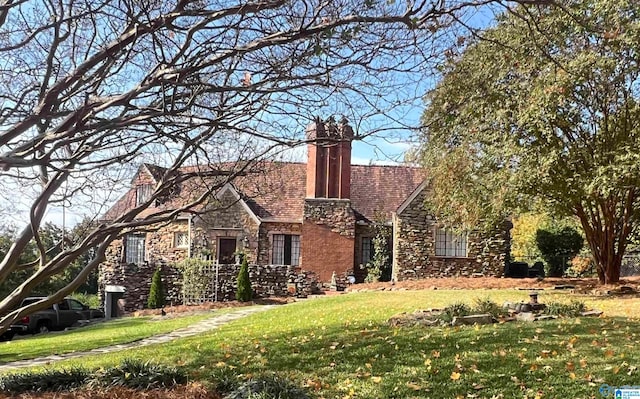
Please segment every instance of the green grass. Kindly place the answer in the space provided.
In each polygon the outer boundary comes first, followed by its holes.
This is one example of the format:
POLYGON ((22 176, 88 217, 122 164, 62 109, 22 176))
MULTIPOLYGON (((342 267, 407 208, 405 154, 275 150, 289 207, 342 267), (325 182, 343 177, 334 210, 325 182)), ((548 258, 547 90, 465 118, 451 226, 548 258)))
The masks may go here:
POLYGON ((129 317, 100 323, 86 327, 63 332, 38 335, 24 339, 18 339, 8 342, 0 342, 0 364, 13 361, 33 358, 50 355, 89 350, 112 345, 132 342, 155 335, 172 331, 176 329, 190 325, 207 318, 214 317, 214 312, 160 320, 149 317, 129 317))
MULTIPOLYGON (((526 291, 500 290, 439 290, 435 291, 374 292, 353 294, 296 303, 246 317, 204 334, 159 345, 76 360, 56 363, 56 367, 75 365, 91 368, 108 367, 130 357, 184 367, 193 379, 210 380, 217 371, 228 369, 244 378, 273 373, 309 387, 317 398, 454 398, 459 397, 496 398, 583 398, 600 397, 598 389, 601 384, 616 386, 637 384, 640 379, 637 368, 640 364, 638 321, 619 317, 567 319, 534 323, 508 323, 478 327, 442 328, 409 327, 392 328, 385 321, 397 312, 440 307, 456 302, 472 303, 475 298, 490 298, 498 303, 529 299, 526 291)), ((637 299, 600 300, 553 292, 540 294, 541 302, 578 299, 611 311, 610 315, 619 316, 636 306, 637 299)))

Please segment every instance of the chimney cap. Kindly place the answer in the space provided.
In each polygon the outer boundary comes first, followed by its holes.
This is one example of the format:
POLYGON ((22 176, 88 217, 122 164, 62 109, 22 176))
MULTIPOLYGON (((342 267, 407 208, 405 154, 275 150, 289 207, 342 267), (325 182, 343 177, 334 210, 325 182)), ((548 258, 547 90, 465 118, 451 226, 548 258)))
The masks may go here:
POLYGON ((318 138, 328 137, 327 136, 324 124, 320 117, 316 116, 311 123, 307 126, 306 131, 306 138, 309 140, 314 140, 318 138))
POLYGON ((314 140, 320 138, 331 138, 343 141, 351 141, 354 137, 354 132, 351 126, 350 126, 346 117, 342 116, 340 122, 336 122, 335 116, 331 116, 324 121, 319 117, 315 117, 312 123, 309 124, 306 129, 306 136, 308 140, 314 140))

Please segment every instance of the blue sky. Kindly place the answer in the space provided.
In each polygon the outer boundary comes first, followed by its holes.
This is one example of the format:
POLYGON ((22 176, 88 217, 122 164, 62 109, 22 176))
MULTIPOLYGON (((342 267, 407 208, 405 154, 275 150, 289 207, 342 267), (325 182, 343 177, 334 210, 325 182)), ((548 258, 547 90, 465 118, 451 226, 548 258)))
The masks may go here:
MULTIPOLYGON (((352 149, 352 164, 396 164, 403 161, 406 152, 416 144, 416 132, 401 128, 371 135, 361 140, 354 141, 352 149)), ((434 78, 415 79, 415 75, 412 79, 407 79, 411 99, 399 108, 393 110, 394 115, 389 114, 387 118, 380 116, 370 122, 356 133, 365 134, 369 131, 381 128, 397 127, 399 124, 415 127, 419 126, 420 116, 424 108, 424 104, 421 97, 434 83, 434 78)), ((67 209, 64 217, 62 208, 51 207, 48 211, 45 220, 60 225, 73 226, 83 218, 71 209, 67 209)), ((476 11, 466 16, 466 23, 476 27, 486 27, 493 19, 493 13, 490 9, 476 11)), ((306 161, 306 146, 302 146, 293 150, 288 158, 297 161, 306 161)), ((19 225, 23 216, 16 216, 15 224, 19 225)), ((396 97, 400 93, 390 93, 391 98, 396 97)), ((118 196, 113 195, 112 201, 118 196)))

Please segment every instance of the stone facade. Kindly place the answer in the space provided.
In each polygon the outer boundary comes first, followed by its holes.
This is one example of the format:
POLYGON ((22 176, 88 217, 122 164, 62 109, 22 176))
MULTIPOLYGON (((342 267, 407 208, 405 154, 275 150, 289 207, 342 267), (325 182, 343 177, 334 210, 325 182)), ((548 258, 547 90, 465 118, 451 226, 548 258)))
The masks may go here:
MULTIPOLYGON (((179 303, 182 277, 175 265, 188 257, 209 260, 213 266, 217 261, 218 283, 206 298, 223 300, 234 299, 238 265, 229 265, 245 255, 251 265, 250 275, 254 290, 259 295, 287 295, 312 292, 317 282, 331 289, 344 288, 353 277, 356 282, 363 282, 368 272, 363 267, 363 239, 376 237, 375 223, 385 223, 392 231, 389 242, 392 246, 393 276, 396 280, 445 276, 502 275, 509 250, 509 228, 497 228, 493 234, 483 236, 475 232, 468 235, 465 257, 436 257, 435 239, 437 226, 424 207, 427 191, 423 186, 424 176, 417 168, 402 166, 351 165, 351 143, 353 132, 346 122, 316 120, 306 131, 308 143, 308 164, 266 162, 255 165, 261 174, 237 178, 208 197, 208 202, 194 214, 147 231, 144 241, 145 257, 134 264, 125 264, 124 240, 116 240, 108 251, 106 260, 100 268, 101 293, 109 285, 109 306, 122 306, 127 312, 145 307, 154 269, 161 267, 169 303, 179 303)), ((145 164, 133 180, 131 189, 105 215, 106 220, 114 219, 136 206, 138 193, 145 196, 166 172, 163 168, 145 164)), ((183 203, 183 199, 207 194, 204 187, 186 182, 139 214, 143 218, 158 210, 171 210, 183 203)), ((370 259, 375 254, 368 248, 370 259)))
POLYGON ((355 232, 356 218, 349 200, 320 198, 316 199, 306 198, 304 209, 304 220, 302 224, 302 268, 315 272, 320 280, 326 282, 330 281, 334 273, 338 279, 338 285, 345 286, 346 277, 353 274, 355 243, 355 232))
POLYGON ((504 270, 510 249, 510 223, 506 223, 490 233, 471 232, 467 236, 467 257, 451 257, 435 256, 435 237, 437 226, 435 219, 425 209, 425 203, 427 190, 423 189, 400 213, 394 215, 393 226, 393 265, 392 278, 397 281, 416 279, 439 277, 464 276, 468 277, 476 275, 489 276, 503 276, 504 270))
MULTIPOLYGON (((301 235, 302 227, 301 223, 266 222, 259 224, 230 191, 222 193, 215 206, 219 209, 214 212, 206 212, 196 217, 181 219, 166 225, 150 229, 145 235, 145 260, 140 264, 125 264, 125 238, 113 242, 106 253, 106 260, 100 267, 99 279, 101 299, 104 300, 104 290, 106 285, 121 286, 126 288, 120 307, 127 312, 145 308, 151 284, 152 273, 160 266, 168 304, 182 304, 181 289, 182 275, 175 265, 190 256, 211 260, 212 264, 217 260, 217 246, 220 238, 232 238, 236 240, 236 250, 246 255, 250 264, 250 276, 254 293, 258 296, 275 295, 279 296, 294 295, 307 295, 317 290, 317 276, 313 271, 303 270, 299 267, 283 265, 272 265, 273 234, 288 234, 301 235), (177 246, 176 233, 189 234, 189 246, 177 246)), ((218 274, 217 297, 212 289, 206 299, 235 300, 236 282, 239 265, 235 264, 219 265, 218 274)))
POLYGON ((124 310, 129 311, 146 307, 152 276, 157 268, 161 269, 167 303, 178 303, 179 298, 181 273, 173 266, 180 260, 187 256, 188 248, 176 248, 174 244, 174 234, 185 229, 186 223, 175 223, 145 234, 145 261, 139 264, 126 264, 124 254, 125 249, 124 238, 113 242, 106 252, 106 261, 99 267, 99 295, 104 302, 104 293, 106 285, 126 287, 125 295, 122 299, 124 310))
POLYGON ((239 199, 235 197, 230 190, 225 190, 220 196, 217 202, 211 205, 219 209, 214 212, 206 212, 196 218, 194 222, 195 232, 194 239, 196 254, 204 252, 207 258, 214 260, 219 259, 219 244, 221 239, 236 239, 236 252, 242 252, 247 256, 249 263, 255 263, 259 257, 258 253, 260 248, 258 234, 261 226, 243 206, 239 199))
POLYGON ((302 225, 299 223, 288 222, 290 223, 280 222, 266 222, 261 224, 259 229, 258 250, 257 263, 264 265, 272 263, 273 255, 273 234, 281 234, 302 235, 302 225))

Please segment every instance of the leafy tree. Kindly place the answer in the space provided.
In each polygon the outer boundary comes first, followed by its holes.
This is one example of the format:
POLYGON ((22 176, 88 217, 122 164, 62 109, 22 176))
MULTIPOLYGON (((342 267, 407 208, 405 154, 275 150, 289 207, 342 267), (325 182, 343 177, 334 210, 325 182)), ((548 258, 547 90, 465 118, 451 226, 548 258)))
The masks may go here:
MULTIPOLYGON (((466 8, 489 3, 508 5, 506 0, 455 2, 403 2, 360 0, 227 1, 141 0, 57 1, 25 0, 3 2, 0 8, 0 178, 1 196, 10 203, 20 200, 29 214, 0 263, 0 283, 24 268, 20 260, 32 241, 36 244, 38 264, 0 304, 0 332, 14 320, 48 303, 14 310, 21 300, 50 277, 61 274, 88 251, 95 251, 65 285, 47 298, 50 304, 78 288, 105 258, 105 251, 113 241, 132 230, 140 230, 172 220, 184 212, 194 212, 214 192, 239 175, 260 172, 260 159, 304 142, 304 128, 316 114, 347 114, 357 127, 365 117, 371 120, 412 99, 404 97, 413 78, 430 66, 440 47, 436 42, 466 8), (142 162, 152 162, 164 166, 149 197, 127 211, 106 221, 95 216, 96 223, 57 255, 49 258, 40 233, 45 214, 53 207, 78 208, 85 214, 102 215, 142 162), (165 204, 177 188, 189 181, 207 188, 206 192, 179 204, 151 210, 153 204, 165 204)), ((362 138, 375 130, 362 128, 356 133, 362 138)))
POLYGON ((546 276, 554 277, 562 277, 568 266, 569 261, 577 255, 584 246, 584 239, 576 229, 569 227, 565 227, 558 230, 553 230, 539 229, 536 233, 536 241, 538 248, 547 264, 546 276))
POLYGON ((390 229, 386 226, 376 222, 375 229, 376 233, 372 240, 373 248, 373 254, 372 259, 366 264, 367 274, 365 278, 365 282, 389 281, 391 277, 391 269, 389 247, 390 229))
POLYGON ((596 264, 600 283, 614 283, 619 280, 621 260, 627 248, 629 237, 638 229, 640 182, 640 106, 639 99, 640 54, 636 51, 640 30, 640 3, 627 1, 588 0, 564 2, 562 7, 522 5, 500 17, 496 26, 470 41, 443 66, 443 78, 427 97, 427 107, 423 116, 424 129, 421 157, 432 179, 432 207, 450 221, 472 225, 480 221, 488 222, 531 207, 535 200, 542 202, 550 214, 575 216, 580 222, 596 264))
MULTIPOLYGON (((51 258, 61 252, 62 230, 53 224, 49 223, 45 223, 39 233, 42 241, 38 244, 32 240, 25 247, 23 252, 20 257, 21 268, 17 270, 4 281, 0 285, 0 297, 4 297, 14 290, 26 278, 38 268, 38 246, 40 245, 45 252, 47 258, 51 258)), ((11 245, 15 239, 17 233, 13 227, 3 227, 0 236, 0 258, 9 251, 11 245)), ((33 289, 32 294, 37 295, 47 295, 56 290, 60 283, 60 278, 57 276, 53 276, 47 280, 44 280, 37 286, 33 289)))
POLYGON ((513 259, 520 260, 524 260, 531 263, 530 261, 541 256, 536 243, 536 233, 539 229, 544 228, 549 225, 549 216, 542 213, 524 213, 513 218, 513 227, 511 231, 511 255, 513 259))
POLYGON ((148 299, 147 304, 148 308, 153 309, 162 308, 165 304, 165 298, 163 285, 162 281, 161 270, 159 267, 154 273, 152 277, 151 285, 148 299))
POLYGON ((237 283, 236 300, 243 302, 251 301, 253 295, 251 285, 250 276, 249 278, 248 262, 246 256, 245 256, 242 262, 238 275, 237 279, 237 283))

